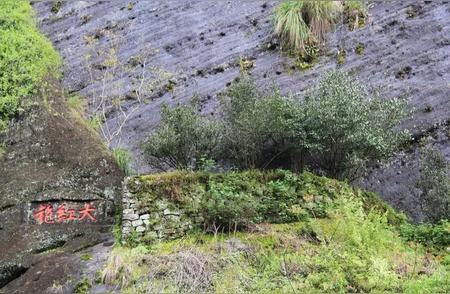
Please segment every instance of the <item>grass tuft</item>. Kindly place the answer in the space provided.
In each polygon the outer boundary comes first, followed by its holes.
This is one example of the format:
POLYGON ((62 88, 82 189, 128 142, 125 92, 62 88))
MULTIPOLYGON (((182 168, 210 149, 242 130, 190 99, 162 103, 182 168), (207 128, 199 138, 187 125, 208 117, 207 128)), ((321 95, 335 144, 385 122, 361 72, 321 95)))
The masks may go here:
POLYGON ((127 175, 132 175, 133 171, 130 166, 130 162, 131 158, 128 151, 125 149, 120 148, 116 148, 112 150, 112 154, 118 165, 121 170, 127 175))
POLYGON ((348 26, 349 30, 355 30, 364 27, 367 21, 368 15, 368 10, 366 6, 363 1, 359 0, 345 0, 344 3, 344 21, 348 26))
POLYGON ((275 19, 276 24, 275 29, 275 33, 281 37, 285 49, 303 52, 305 51, 306 44, 311 41, 312 36, 306 22, 305 21, 302 16, 302 12, 304 5, 304 1, 288 1, 280 4, 277 9, 275 19))
POLYGON ((325 35, 332 30, 337 19, 341 12, 342 8, 338 1, 318 1, 296 0, 290 0, 282 3, 277 7, 275 17, 275 33, 281 37, 283 48, 287 50, 292 50, 303 54, 307 53, 309 46, 313 46, 318 43, 322 43, 325 39, 325 35))

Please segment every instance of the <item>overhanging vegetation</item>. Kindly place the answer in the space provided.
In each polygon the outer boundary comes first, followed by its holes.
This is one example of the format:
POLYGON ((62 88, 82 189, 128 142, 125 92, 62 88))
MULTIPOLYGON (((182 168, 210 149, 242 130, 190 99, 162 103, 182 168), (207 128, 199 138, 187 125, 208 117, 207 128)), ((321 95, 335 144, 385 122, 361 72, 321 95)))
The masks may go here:
POLYGON ((13 117, 24 102, 23 98, 31 96, 36 91, 38 86, 44 79, 47 75, 57 73, 61 62, 59 57, 49 41, 42 35, 38 31, 33 20, 33 14, 32 9, 28 1, 24 0, 2 0, 0 3, 0 114, 0 133, 7 128, 9 119, 13 117))

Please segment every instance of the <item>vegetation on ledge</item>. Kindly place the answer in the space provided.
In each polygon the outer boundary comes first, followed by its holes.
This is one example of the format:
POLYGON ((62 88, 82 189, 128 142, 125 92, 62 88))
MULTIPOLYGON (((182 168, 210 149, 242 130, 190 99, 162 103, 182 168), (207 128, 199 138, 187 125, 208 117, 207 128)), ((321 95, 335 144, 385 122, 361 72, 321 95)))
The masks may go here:
POLYGON ((134 248, 126 247, 115 247, 102 274, 102 282, 116 288, 125 293, 224 292, 266 292, 270 291, 375 292, 384 291, 418 293, 431 292, 446 292, 450 290, 446 282, 450 277, 450 258, 444 249, 448 241, 448 222, 443 222, 432 229, 408 224, 403 216, 397 214, 374 194, 354 189, 345 183, 316 176, 308 172, 298 175, 285 171, 279 170, 270 172, 250 171, 221 174, 200 172, 177 172, 136 177, 131 188, 140 193, 143 205, 158 195, 169 196, 178 204, 197 209, 198 213, 205 213, 205 231, 199 228, 183 238, 172 241, 134 244, 134 248), (211 232, 212 225, 219 229, 211 232), (239 226, 229 225, 238 222, 239 226))
POLYGON ((299 175, 285 170, 265 171, 251 170, 251 171, 220 173, 197 172, 181 171, 136 177, 128 182, 128 189, 134 193, 142 207, 152 205, 155 199, 165 198, 197 217, 199 214, 204 221, 203 228, 209 231, 230 231, 247 228, 256 223, 268 222, 273 223, 288 223, 307 219, 311 217, 323 217, 336 199, 349 196, 356 197, 361 200, 365 211, 375 210, 380 213, 384 213, 391 224, 401 224, 406 217, 395 213, 393 209, 383 202, 376 194, 359 190, 339 181, 317 176, 309 172, 305 172, 299 175))
POLYGON ((389 158, 409 137, 407 131, 401 131, 400 124, 409 114, 406 108, 406 101, 399 99, 385 99, 378 93, 371 93, 366 85, 350 74, 344 71, 331 71, 324 75, 318 84, 301 97, 283 97, 277 89, 261 89, 253 80, 246 78, 230 86, 223 94, 221 102, 222 116, 218 121, 200 116, 193 106, 179 106, 172 108, 163 107, 161 123, 147 140, 144 146, 147 159, 150 165, 161 170, 174 169, 201 169, 201 158, 214 160, 221 166, 226 166, 242 169, 260 169, 289 168, 295 171, 301 171, 308 168, 315 172, 335 178, 352 180, 358 177, 368 163, 389 158))
POLYGON ((0 108, 0 133, 7 128, 9 120, 16 114, 20 106, 23 102, 23 98, 34 94, 39 83, 44 79, 46 75, 56 72, 61 62, 59 57, 49 41, 42 35, 38 31, 33 20, 33 12, 28 0, 2 0, 0 3, 0 108))

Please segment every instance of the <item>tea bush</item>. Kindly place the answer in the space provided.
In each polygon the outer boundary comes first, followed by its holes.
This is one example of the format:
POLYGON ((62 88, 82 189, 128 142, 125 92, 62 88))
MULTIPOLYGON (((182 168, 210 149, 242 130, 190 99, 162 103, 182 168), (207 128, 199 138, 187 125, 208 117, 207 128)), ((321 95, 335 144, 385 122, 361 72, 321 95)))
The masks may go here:
POLYGON ((211 159, 223 166, 244 169, 288 168, 298 171, 308 167, 325 175, 341 179, 347 178, 351 180, 357 177, 368 162, 386 159, 410 136, 406 133, 397 130, 401 120, 408 115, 405 101, 396 99, 384 100, 377 94, 371 94, 363 84, 350 74, 339 71, 332 71, 325 75, 318 85, 312 89, 303 97, 282 97, 276 88, 260 89, 250 78, 244 78, 224 92, 221 99, 222 117, 216 122, 209 118, 199 116, 191 106, 181 106, 171 109, 163 108, 161 125, 147 141, 145 151, 152 165, 157 168, 166 167, 184 169, 198 169, 200 158, 211 159))
POLYGON ((172 108, 164 106, 162 112, 161 122, 159 126, 147 140, 144 146, 146 156, 150 165, 161 170, 174 169, 196 169, 198 162, 201 158, 213 158, 218 146, 219 134, 219 125, 198 115, 192 106, 179 106, 172 108))
POLYGON ((387 100, 383 99, 376 93, 371 94, 365 86, 353 76, 345 72, 333 71, 326 74, 319 83, 297 106, 297 115, 290 122, 293 132, 297 137, 297 144, 301 146, 308 151, 312 163, 330 177, 353 179, 358 176, 368 161, 386 159, 404 142, 409 138, 408 133, 396 130, 402 120, 407 117, 406 101, 395 99, 387 100))
POLYGON ((421 175, 416 185, 422 192, 420 196, 422 205, 426 216, 426 220, 434 223, 438 222, 442 219, 450 219, 450 164, 439 150, 427 148, 422 151, 420 163, 421 163, 422 170, 421 175))
POLYGON ((223 132, 221 138, 221 157, 222 161, 230 162, 233 166, 246 169, 251 168, 263 168, 270 164, 274 157, 290 148, 289 139, 286 135, 284 128, 284 120, 291 110, 290 106, 290 102, 283 98, 276 89, 269 89, 265 91, 260 91, 253 80, 246 78, 230 87, 224 94, 222 98, 223 120, 223 132))

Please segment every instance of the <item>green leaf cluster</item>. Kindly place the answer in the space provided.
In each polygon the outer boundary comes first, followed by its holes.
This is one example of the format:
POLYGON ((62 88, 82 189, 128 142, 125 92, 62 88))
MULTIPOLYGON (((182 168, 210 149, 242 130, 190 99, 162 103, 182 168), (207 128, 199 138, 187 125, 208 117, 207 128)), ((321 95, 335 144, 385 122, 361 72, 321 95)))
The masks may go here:
POLYGON ((368 161, 387 159, 409 136, 406 132, 398 131, 399 124, 408 114, 405 101, 398 99, 384 99, 377 93, 372 93, 357 79, 346 72, 333 71, 326 74, 317 86, 308 91, 306 95, 293 97, 283 97, 276 88, 261 89, 249 78, 245 78, 232 85, 223 93, 221 101, 222 114, 220 121, 214 121, 210 118, 200 116, 192 106, 179 106, 172 109, 163 108, 161 124, 146 142, 145 151, 151 165, 161 169, 198 169, 199 158, 207 158, 219 163, 223 166, 244 169, 290 168, 295 171, 303 170, 307 167, 331 177, 353 179, 360 175, 368 161))

